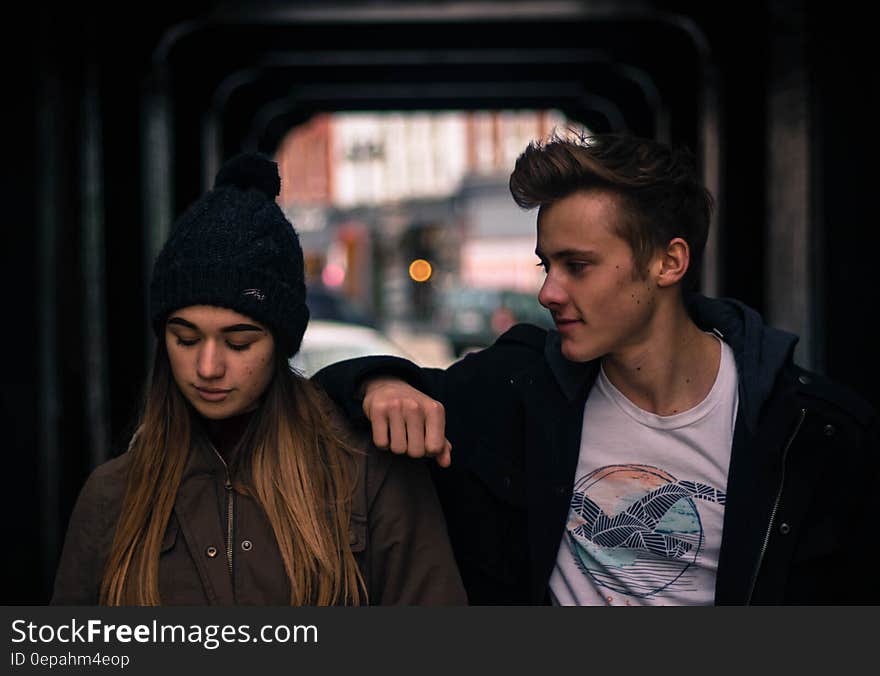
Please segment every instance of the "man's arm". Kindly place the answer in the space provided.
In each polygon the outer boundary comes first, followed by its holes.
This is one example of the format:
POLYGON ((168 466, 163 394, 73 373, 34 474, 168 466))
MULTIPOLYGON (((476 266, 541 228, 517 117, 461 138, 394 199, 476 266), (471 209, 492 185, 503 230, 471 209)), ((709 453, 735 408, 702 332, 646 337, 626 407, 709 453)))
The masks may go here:
POLYGON ((374 444, 378 447, 417 458, 433 456, 441 467, 448 467, 451 462, 451 445, 445 436, 445 406, 434 397, 442 396, 446 374, 443 370, 422 368, 404 359, 393 357, 366 357, 344 361, 325 367, 313 377, 342 410, 354 425, 371 426, 374 444))
MULTIPOLYGON (((326 367, 313 377, 356 426, 371 426, 375 446, 413 457, 434 457, 440 466, 447 467, 451 462, 451 448, 459 441, 470 438, 487 418, 480 412, 495 409, 508 410, 503 402, 510 373, 520 370, 527 364, 542 359, 546 331, 533 326, 520 324, 505 333, 494 345, 469 355, 444 370, 423 368, 398 357, 368 357, 343 361, 326 367)), ((459 460, 464 447, 459 446, 459 460)))

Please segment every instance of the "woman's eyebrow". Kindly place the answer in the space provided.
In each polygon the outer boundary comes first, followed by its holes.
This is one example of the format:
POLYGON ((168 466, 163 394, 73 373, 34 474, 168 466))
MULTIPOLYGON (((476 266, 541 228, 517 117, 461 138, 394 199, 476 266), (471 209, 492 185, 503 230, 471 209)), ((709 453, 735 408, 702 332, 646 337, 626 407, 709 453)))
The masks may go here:
POLYGON ((237 324, 228 327, 224 327, 221 331, 225 333, 234 332, 247 331, 251 331, 264 332, 264 329, 253 325, 245 324, 237 324))
MULTIPOLYGON (((264 329, 254 325, 246 324, 242 323, 222 328, 221 332, 225 333, 247 331, 264 332, 264 329)), ((182 326, 182 327, 197 331, 200 330, 198 326, 180 317, 173 317, 168 320, 167 324, 173 324, 182 326)))
POLYGON ((179 317, 173 317, 167 320, 167 324, 177 324, 189 329, 198 330, 197 326, 179 317))

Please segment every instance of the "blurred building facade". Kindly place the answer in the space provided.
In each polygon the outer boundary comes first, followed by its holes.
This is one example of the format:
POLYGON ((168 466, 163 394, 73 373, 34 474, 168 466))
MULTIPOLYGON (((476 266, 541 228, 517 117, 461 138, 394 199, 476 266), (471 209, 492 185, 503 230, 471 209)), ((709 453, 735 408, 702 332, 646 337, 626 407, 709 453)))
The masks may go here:
POLYGON ((523 212, 513 203, 506 185, 516 159, 529 142, 579 127, 554 110, 456 111, 321 113, 287 133, 276 154, 282 177, 281 204, 302 237, 310 275, 309 282, 335 288, 381 320, 411 320, 430 324, 441 294, 461 286, 506 289, 535 293, 542 277, 528 253, 533 247, 534 213, 523 212), (417 282, 409 274, 409 265, 416 259, 428 260, 431 270, 429 279, 417 282))

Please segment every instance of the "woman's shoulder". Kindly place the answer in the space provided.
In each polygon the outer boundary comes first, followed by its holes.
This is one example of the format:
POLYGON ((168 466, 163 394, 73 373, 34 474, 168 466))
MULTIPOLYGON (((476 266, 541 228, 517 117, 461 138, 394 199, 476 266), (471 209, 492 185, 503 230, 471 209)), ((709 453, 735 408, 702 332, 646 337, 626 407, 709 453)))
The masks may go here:
POLYGON ((336 435, 349 450, 356 466, 357 486, 353 508, 355 514, 365 514, 370 512, 380 494, 409 493, 413 491, 423 491, 426 486, 433 492, 427 461, 396 454, 387 449, 378 449, 372 442, 372 429, 362 421, 350 421, 344 413, 320 388, 316 386, 322 413, 336 435), (404 492, 401 488, 409 488, 404 492))
POLYGON ((118 456, 99 465, 91 472, 81 490, 79 501, 101 504, 106 508, 120 503, 124 495, 130 462, 130 455, 127 451, 118 456))
POLYGON ((378 449, 371 442, 367 442, 364 448, 364 460, 363 460, 368 508, 372 508, 381 493, 412 497, 424 495, 426 490, 433 497, 434 491, 430 475, 429 461, 396 454, 386 449, 378 449))
POLYGON ((427 469, 420 461, 393 453, 389 450, 376 448, 372 442, 372 429, 361 422, 355 422, 348 420, 336 404, 326 394, 320 393, 323 413, 337 436, 345 445, 353 457, 356 467, 358 482, 364 489, 360 497, 366 501, 360 507, 369 510, 386 482, 403 480, 414 472, 418 474, 424 473, 427 478, 427 469))
POLYGON ((89 480, 97 483, 114 485, 120 480, 124 480, 127 476, 128 470, 130 463, 130 453, 126 451, 120 455, 104 462, 96 467, 90 475, 89 480))
POLYGON ((467 599, 449 542, 445 521, 430 475, 430 461, 396 454, 369 445, 363 457, 363 507, 366 511, 362 518, 358 518, 357 510, 353 508, 352 523, 353 543, 361 543, 370 553, 369 583, 371 603, 382 605, 465 605, 467 599))
POLYGON ((128 452, 102 464, 91 472, 80 492, 68 523, 63 550, 56 575, 52 603, 64 605, 94 605, 98 603, 98 593, 103 565, 114 531, 124 493, 129 461, 128 452))

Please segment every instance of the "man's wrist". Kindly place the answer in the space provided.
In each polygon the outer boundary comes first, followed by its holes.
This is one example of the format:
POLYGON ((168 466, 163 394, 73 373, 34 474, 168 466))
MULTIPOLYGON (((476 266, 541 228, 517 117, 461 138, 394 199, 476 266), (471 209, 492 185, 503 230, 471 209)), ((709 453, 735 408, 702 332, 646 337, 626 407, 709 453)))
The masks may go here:
POLYGON ((407 384, 405 380, 396 375, 377 375, 364 378, 361 382, 357 390, 357 395, 362 403, 366 399, 367 395, 376 391, 379 387, 390 384, 407 384))

